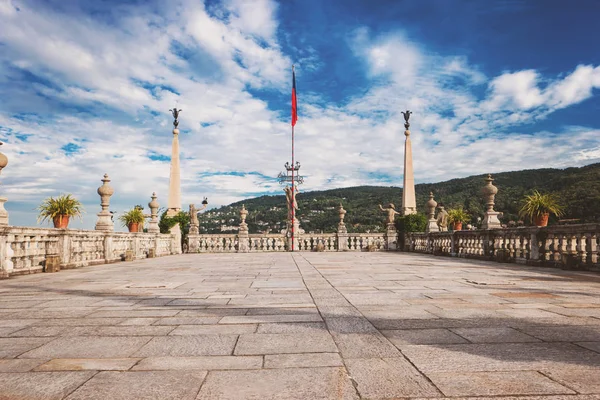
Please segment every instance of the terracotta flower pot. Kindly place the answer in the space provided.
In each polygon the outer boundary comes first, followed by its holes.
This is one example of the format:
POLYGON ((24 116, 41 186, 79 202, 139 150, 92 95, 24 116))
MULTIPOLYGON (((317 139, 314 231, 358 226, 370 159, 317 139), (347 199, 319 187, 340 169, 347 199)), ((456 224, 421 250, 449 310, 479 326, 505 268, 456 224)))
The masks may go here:
POLYGON ((544 213, 544 214, 537 216, 534 219, 534 224, 538 227, 546 227, 548 224, 549 217, 549 213, 544 213))
POLYGON ((455 222, 453 227, 454 231, 458 231, 462 230, 462 222, 455 222))
POLYGON ((130 223, 128 226, 129 232, 139 232, 139 223, 130 223))
POLYGON ((54 228, 61 229, 66 229, 68 226, 70 217, 67 215, 59 215, 53 218, 53 220, 54 228))

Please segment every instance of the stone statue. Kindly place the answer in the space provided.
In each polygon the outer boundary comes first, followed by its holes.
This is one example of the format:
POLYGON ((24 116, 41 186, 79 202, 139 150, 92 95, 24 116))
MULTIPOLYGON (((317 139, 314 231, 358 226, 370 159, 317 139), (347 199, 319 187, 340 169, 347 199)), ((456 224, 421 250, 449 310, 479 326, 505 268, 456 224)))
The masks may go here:
POLYGON ((173 124, 175 128, 177 128, 179 123, 178 119, 179 113, 183 110, 175 108, 173 109, 168 110, 171 111, 174 118, 174 120, 173 124))
POLYGON ((438 214, 436 222, 438 226, 440 231, 447 231, 448 229, 448 225, 449 219, 448 212, 443 208, 445 207, 441 204, 440 203, 439 208, 440 210, 438 214))
POLYGON ((387 208, 384 209, 380 203, 379 208, 383 211, 388 213, 386 222, 389 226, 389 224, 394 224, 395 215, 400 213, 395 210, 395 208, 394 204, 390 203, 389 203, 387 208))
POLYGON ((245 208, 245 205, 242 205, 242 209, 240 211, 241 225, 245 224, 245 222, 248 212, 245 208))
POLYGON ((292 217, 296 210, 298 210, 298 205, 297 205, 295 193, 299 192, 298 191, 298 189, 295 185, 293 187, 287 186, 284 190, 285 194, 286 192, 286 202, 288 210, 288 220, 292 222, 292 217))
POLYGON ((190 225, 194 226, 198 226, 199 224, 198 215, 197 217, 198 209, 196 209, 195 204, 191 204, 189 205, 190 225))

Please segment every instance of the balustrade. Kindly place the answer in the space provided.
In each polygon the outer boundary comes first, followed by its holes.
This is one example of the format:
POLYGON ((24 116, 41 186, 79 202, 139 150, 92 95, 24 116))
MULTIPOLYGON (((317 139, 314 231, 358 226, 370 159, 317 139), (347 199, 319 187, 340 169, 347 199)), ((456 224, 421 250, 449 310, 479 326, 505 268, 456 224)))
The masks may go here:
POLYGON ((525 227, 502 229, 446 232, 416 233, 409 233, 405 235, 405 250, 440 255, 450 255, 459 257, 492 259, 505 262, 512 262, 535 265, 562 266, 573 268, 600 269, 599 260, 599 224, 579 224, 581 225, 555 226, 541 228, 535 227, 525 227))
POLYGON ((60 260, 60 269, 75 268, 89 265, 113 262, 122 260, 128 250, 133 251, 134 258, 138 259, 147 257, 151 249, 157 249, 157 256, 172 254, 174 235, 169 234, 131 233, 109 232, 64 229, 8 227, 0 229, 0 277, 7 277, 11 275, 42 272, 48 255, 57 255, 60 260))

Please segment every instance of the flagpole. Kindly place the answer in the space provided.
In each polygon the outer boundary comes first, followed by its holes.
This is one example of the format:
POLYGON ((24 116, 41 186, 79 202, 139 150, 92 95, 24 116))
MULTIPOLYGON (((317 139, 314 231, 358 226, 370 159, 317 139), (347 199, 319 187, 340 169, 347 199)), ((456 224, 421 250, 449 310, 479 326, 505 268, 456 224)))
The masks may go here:
MULTIPOLYGON (((292 171, 291 175, 292 181, 291 179, 292 210, 292 223, 291 232, 292 246, 291 250, 294 251, 294 243, 295 239, 294 235, 295 215, 295 203, 296 205, 295 196, 294 173, 294 124, 292 121, 292 171)), ((292 65, 292 71, 294 75, 294 65, 292 65)))

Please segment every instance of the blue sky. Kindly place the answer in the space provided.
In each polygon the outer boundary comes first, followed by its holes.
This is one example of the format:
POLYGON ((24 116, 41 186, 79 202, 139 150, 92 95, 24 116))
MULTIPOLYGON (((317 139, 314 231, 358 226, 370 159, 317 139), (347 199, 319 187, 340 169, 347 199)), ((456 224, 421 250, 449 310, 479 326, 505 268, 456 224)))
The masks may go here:
POLYGON ((598 1, 468 1, 434 0, 382 1, 260 0, 192 1, 40 1, 0 0, 0 138, 10 163, 2 173, 0 193, 10 199, 6 205, 13 225, 36 225, 35 207, 47 196, 70 192, 83 201, 88 214, 72 226, 92 228, 100 207, 96 190, 104 173, 108 173, 115 189, 110 208, 119 212, 149 201, 153 191, 166 206, 172 133, 169 109, 176 105, 184 110, 180 115, 183 204, 200 203, 205 195, 214 207, 263 193, 282 194, 275 178, 290 157, 290 110, 291 64, 296 64, 299 107, 296 154, 306 178, 303 191, 359 185, 401 185, 404 135, 400 111, 412 110, 411 124, 416 182, 432 182, 482 173, 533 168, 579 166, 600 161, 600 54, 597 50, 598 1))

